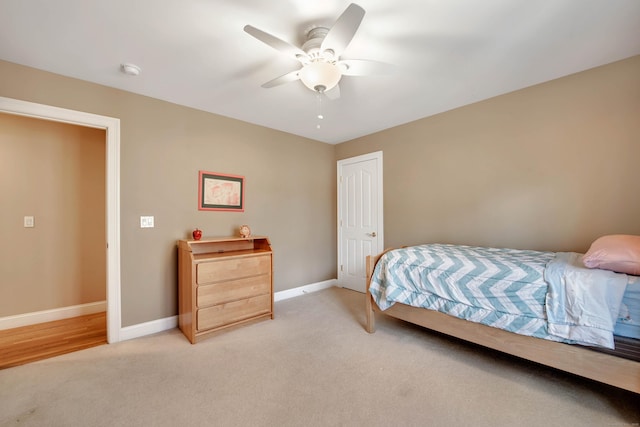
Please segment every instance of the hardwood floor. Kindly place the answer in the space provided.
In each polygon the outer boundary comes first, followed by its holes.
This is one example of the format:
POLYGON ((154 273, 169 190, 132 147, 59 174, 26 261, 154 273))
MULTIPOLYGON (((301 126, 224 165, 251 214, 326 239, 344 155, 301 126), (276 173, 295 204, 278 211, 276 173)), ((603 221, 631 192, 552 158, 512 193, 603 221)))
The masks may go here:
POLYGON ((5 330, 0 330, 0 369, 11 367, 79 350, 107 343, 106 336, 106 312, 94 314, 5 330))

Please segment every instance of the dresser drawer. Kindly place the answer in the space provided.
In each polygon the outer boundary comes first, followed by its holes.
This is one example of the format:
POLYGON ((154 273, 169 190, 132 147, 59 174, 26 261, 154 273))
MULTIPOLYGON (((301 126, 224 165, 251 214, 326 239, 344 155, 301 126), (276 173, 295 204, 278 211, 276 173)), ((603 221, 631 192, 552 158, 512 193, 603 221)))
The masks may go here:
POLYGON ((197 310, 197 330, 203 330, 211 329, 254 317, 263 314, 271 313, 271 294, 266 294, 242 300, 227 303, 205 308, 197 310))
POLYGON ((271 278, 270 274, 262 274, 264 275, 250 277, 242 279, 197 286, 197 296, 196 305, 200 308, 223 303, 271 293, 271 278))
POLYGON ((221 259, 209 262, 197 264, 197 271, 196 276, 197 284, 202 284, 218 282, 244 277, 266 274, 271 271, 271 254, 257 256, 230 258, 232 259, 221 259))

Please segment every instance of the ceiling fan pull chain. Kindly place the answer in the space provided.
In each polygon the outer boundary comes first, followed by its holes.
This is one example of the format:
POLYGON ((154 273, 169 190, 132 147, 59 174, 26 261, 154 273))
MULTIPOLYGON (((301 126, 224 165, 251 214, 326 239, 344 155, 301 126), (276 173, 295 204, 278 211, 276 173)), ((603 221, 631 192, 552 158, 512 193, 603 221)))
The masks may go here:
POLYGON ((317 126, 317 130, 321 128, 320 121, 321 120, 325 119, 322 113, 322 93, 319 91, 317 91, 315 97, 316 95, 316 104, 317 114, 316 116, 318 120, 317 126))

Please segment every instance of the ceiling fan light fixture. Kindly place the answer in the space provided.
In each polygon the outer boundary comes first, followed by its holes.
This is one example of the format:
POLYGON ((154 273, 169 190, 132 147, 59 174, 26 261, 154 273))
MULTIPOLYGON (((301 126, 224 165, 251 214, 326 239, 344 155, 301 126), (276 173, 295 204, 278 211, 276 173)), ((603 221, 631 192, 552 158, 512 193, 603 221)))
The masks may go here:
POLYGON ((299 71, 299 76, 304 85, 310 89, 317 92, 324 92, 330 90, 337 85, 342 76, 341 72, 337 66, 331 63, 325 62, 313 62, 306 65, 299 71))

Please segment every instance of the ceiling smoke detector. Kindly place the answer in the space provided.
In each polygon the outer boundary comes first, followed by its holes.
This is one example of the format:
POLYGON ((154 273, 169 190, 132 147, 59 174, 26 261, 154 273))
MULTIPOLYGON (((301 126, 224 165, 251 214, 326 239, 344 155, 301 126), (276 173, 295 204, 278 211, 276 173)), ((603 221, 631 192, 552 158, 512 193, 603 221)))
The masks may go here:
POLYGON ((141 68, 138 66, 134 64, 128 63, 124 63, 126 64, 121 64, 121 71, 125 74, 132 76, 138 76, 141 72, 141 68))

